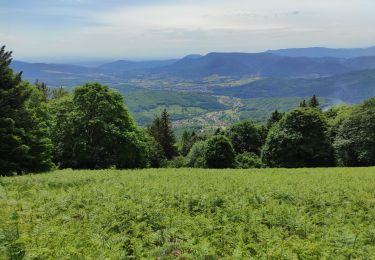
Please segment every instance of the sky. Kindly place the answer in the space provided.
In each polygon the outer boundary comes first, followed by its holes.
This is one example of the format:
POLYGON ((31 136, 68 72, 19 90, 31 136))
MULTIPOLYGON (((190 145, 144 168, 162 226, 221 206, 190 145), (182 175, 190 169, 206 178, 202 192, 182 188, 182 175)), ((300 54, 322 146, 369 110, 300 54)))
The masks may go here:
POLYGON ((183 0, 5 0, 0 0, 0 45, 6 45, 8 50, 13 50, 15 58, 60 57, 150 59, 176 58, 191 54, 205 54, 211 52, 253 52, 292 47, 312 47, 319 46, 340 48, 365 47, 375 46, 375 0, 369 0, 183 0))

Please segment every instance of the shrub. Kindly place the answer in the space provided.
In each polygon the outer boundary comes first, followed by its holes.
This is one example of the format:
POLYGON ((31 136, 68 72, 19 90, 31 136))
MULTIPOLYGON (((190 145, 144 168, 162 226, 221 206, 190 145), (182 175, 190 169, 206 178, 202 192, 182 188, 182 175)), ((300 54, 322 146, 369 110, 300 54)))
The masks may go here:
POLYGON ((238 154, 235 158, 235 168, 243 169, 256 168, 261 168, 262 165, 260 157, 253 153, 250 153, 246 152, 242 154, 238 154))
POLYGON ((185 167, 186 163, 186 158, 182 156, 178 156, 176 157, 172 160, 168 161, 167 166, 169 168, 181 168, 185 167))
POLYGON ((216 135, 208 139, 206 153, 205 152, 206 165, 210 168, 228 168, 232 167, 234 162, 235 152, 231 143, 229 139, 222 135, 216 135))
POLYGON ((207 148, 207 142, 205 141, 197 141, 192 147, 186 159, 186 166, 196 168, 206 168, 206 161, 205 156, 207 148))

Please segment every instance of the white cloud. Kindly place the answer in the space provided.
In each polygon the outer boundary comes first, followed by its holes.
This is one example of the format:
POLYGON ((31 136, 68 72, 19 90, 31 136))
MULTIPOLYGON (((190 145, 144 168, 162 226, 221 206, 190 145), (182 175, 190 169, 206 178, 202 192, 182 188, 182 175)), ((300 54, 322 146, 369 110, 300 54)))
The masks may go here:
MULTIPOLYGON (((375 19, 374 15, 375 3, 369 0, 287 0, 235 0, 231 1, 217 0, 200 1, 196 0, 185 1, 177 0, 151 4, 121 5, 102 10, 90 9, 48 8, 48 15, 61 15, 69 20, 69 14, 80 18, 77 23, 70 24, 63 19, 58 30, 47 29, 42 26, 23 31, 21 23, 18 34, 27 35, 29 44, 19 41, 18 37, 4 37, 14 49, 22 54, 47 55, 62 55, 136 57, 165 57, 180 56, 191 53, 203 53, 211 51, 257 51, 277 48, 314 46, 345 47, 363 46, 375 44, 375 35, 372 30, 375 19)), ((13 36, 14 31, 12 25, 0 26, 2 34, 13 36)), ((77 5, 79 0, 66 0, 77 5)), ((24 28, 29 27, 25 20, 24 28)))

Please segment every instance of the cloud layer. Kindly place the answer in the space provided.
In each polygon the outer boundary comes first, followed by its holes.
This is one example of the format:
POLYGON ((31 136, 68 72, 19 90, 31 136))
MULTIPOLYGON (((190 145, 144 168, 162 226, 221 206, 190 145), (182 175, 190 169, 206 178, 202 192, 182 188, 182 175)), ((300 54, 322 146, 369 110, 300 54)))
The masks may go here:
POLYGON ((12 0, 2 4, 0 8, 0 44, 5 44, 19 56, 82 56, 134 58, 153 58, 176 57, 191 53, 206 53, 212 51, 241 51, 252 52, 270 49, 292 47, 323 46, 334 47, 362 47, 375 45, 375 35, 373 28, 375 21, 375 2, 371 0, 253 0, 235 0, 231 1, 217 0, 198 1, 164 0, 158 1, 148 0, 108 0, 104 1, 94 0, 57 0, 53 1, 33 0, 26 1, 12 0))

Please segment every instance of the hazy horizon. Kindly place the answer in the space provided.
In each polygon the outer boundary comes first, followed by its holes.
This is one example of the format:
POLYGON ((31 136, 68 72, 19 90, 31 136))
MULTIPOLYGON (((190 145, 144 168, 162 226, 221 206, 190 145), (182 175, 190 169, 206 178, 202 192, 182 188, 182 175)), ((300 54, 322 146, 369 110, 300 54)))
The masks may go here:
POLYGON ((179 58, 189 54, 205 54, 209 52, 259 52, 271 49, 296 48, 320 46, 334 48, 349 48, 374 46, 375 38, 372 26, 375 22, 375 2, 370 0, 343 0, 323 1, 291 0, 287 1, 273 0, 254 1, 236 0, 230 2, 222 0, 197 1, 165 0, 156 1, 146 0, 111 0, 105 1, 91 0, 58 0, 54 1, 32 0, 26 2, 21 0, 13 0, 2 3, 0 10, 0 43, 7 45, 8 50, 13 50, 15 59, 26 59, 46 57, 73 57, 103 59, 160 59, 179 58))

